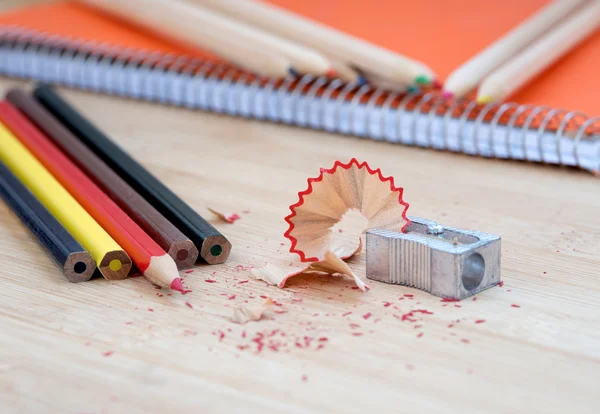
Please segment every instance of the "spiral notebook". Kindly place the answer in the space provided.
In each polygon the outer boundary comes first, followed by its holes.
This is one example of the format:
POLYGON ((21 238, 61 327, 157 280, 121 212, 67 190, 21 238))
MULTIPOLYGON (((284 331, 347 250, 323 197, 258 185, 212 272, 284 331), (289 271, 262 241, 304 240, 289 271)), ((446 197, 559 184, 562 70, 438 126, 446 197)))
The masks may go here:
MULTIPOLYGON (((513 98, 517 103, 479 105, 468 99, 448 103, 435 92, 404 94, 344 83, 338 79, 307 76, 277 80, 258 78, 191 46, 174 41, 74 2, 63 2, 20 9, 0 16, 0 74, 49 82, 109 94, 288 124, 373 139, 482 156, 576 166, 599 174, 600 168, 600 119, 587 116, 600 114, 600 101, 594 91, 600 90, 600 77, 595 72, 600 62, 600 34, 594 35, 513 98)), ((509 0, 502 2, 482 2, 478 0, 461 0, 445 5, 433 0, 421 2, 374 0, 368 2, 272 0, 276 4, 425 62, 443 78, 457 66, 543 5, 544 0, 509 0)))

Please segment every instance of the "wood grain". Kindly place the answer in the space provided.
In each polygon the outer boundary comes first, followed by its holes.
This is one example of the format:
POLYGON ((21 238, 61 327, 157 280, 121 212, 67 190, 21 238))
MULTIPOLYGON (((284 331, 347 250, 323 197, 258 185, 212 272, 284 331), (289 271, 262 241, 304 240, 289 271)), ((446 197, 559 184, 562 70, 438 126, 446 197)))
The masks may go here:
MULTIPOLYGON (((235 246, 226 265, 196 267, 191 274, 182 273, 191 294, 167 296, 138 277, 116 282, 99 279, 75 286, 69 283, 4 204, 0 204, 0 290, 0 406, 10 413, 116 413, 213 412, 276 413, 391 412, 423 413, 598 412, 600 359, 600 196, 598 179, 584 172, 512 162, 495 161, 381 143, 73 91, 60 90, 92 121, 104 129, 197 211, 208 216, 206 206, 242 215, 234 224, 212 222, 235 246), (249 279, 248 266, 297 263, 283 235, 288 206, 297 200, 297 192, 306 188, 306 179, 339 160, 354 158, 365 160, 404 187, 410 215, 426 217, 451 226, 476 229, 503 236, 502 272, 505 284, 458 304, 445 302, 418 290, 372 282, 368 294, 352 289, 353 281, 341 278, 305 277, 290 280, 285 291, 249 279), (278 302, 271 319, 236 326, 228 321, 236 305, 262 303, 261 294, 278 302), (271 334, 280 343, 257 353, 257 333, 271 334), (395 318, 416 309, 426 309, 434 315, 416 313, 417 323, 395 318)), ((364 278, 364 254, 349 263, 356 274, 364 278)), ((3 91, 23 83, 4 79, 0 83, 3 91)))

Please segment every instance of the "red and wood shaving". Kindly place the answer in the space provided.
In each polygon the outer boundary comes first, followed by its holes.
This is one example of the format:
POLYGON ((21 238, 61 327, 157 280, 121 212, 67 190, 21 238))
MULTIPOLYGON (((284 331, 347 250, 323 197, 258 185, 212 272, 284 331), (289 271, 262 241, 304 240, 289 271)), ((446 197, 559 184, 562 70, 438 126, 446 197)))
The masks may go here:
POLYGON ((233 223, 238 220, 242 218, 240 215, 236 213, 223 213, 213 209, 209 208, 206 208, 222 220, 229 223, 233 223))

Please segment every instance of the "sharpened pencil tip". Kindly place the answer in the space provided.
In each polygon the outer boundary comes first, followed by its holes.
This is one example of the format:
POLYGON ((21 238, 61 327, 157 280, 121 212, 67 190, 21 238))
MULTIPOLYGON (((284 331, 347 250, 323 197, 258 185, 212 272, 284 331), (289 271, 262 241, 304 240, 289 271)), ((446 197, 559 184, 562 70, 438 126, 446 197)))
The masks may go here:
POLYGON ((177 278, 173 280, 170 286, 170 289, 178 291, 182 293, 184 293, 185 292, 182 284, 181 278, 177 278))
POLYGON ((478 96, 476 99, 477 103, 480 104, 487 104, 493 101, 493 98, 490 96, 478 96))
POLYGON ((432 87, 436 89, 441 89, 443 87, 443 83, 437 79, 432 82, 432 87))
POLYGON ((328 78, 329 77, 333 78, 337 76, 337 72, 334 68, 330 68, 325 74, 328 78))
POLYGON ((417 94, 421 92, 421 88, 418 88, 420 87, 413 85, 411 85, 407 87, 407 92, 413 94, 417 94))
POLYGON ((363 76, 361 75, 358 76, 357 82, 358 86, 362 86, 368 83, 367 79, 363 76))
POLYGON ((447 91, 447 90, 442 92, 441 97, 448 100, 453 98, 454 96, 453 92, 447 91))
POLYGON ((431 83, 431 79, 428 77, 424 75, 418 75, 414 80, 414 82, 415 84, 424 86, 428 85, 431 83))
POLYGON ((289 74, 294 77, 298 77, 301 76, 301 73, 296 70, 295 68, 291 67, 288 70, 289 74))

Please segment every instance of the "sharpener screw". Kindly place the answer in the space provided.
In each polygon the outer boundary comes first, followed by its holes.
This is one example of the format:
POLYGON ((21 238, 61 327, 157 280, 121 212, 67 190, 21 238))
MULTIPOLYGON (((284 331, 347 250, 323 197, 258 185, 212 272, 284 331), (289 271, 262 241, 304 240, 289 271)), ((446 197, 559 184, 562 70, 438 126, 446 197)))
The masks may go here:
POLYGON ((431 224, 427 226, 427 233, 431 235, 438 235, 443 234, 444 230, 444 228, 442 225, 438 224, 431 224))

